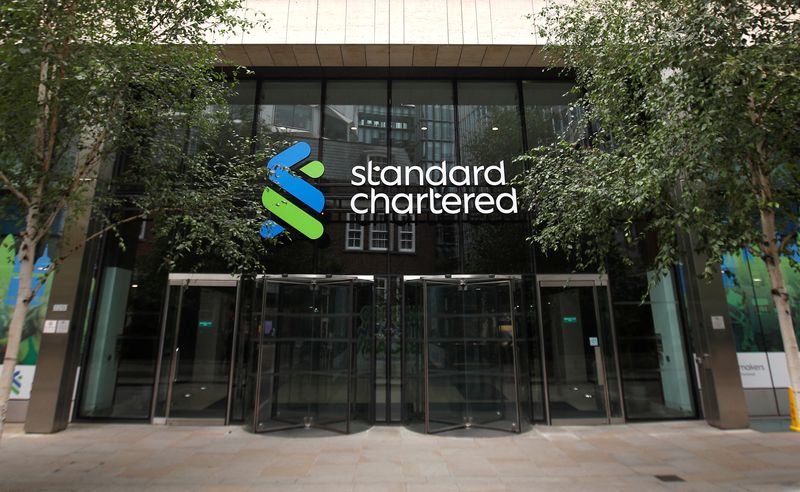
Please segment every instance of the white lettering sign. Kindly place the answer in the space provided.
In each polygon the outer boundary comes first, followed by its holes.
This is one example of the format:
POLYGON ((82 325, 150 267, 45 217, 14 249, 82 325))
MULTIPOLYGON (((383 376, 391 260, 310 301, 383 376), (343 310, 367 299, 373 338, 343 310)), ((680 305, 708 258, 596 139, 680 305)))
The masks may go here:
POLYGON ((491 214, 497 212, 504 214, 518 214, 517 191, 513 188, 495 195, 487 192, 467 193, 444 192, 443 187, 455 187, 470 186, 474 187, 499 186, 507 185, 503 160, 495 166, 472 166, 448 165, 445 160, 426 169, 419 166, 374 165, 370 160, 366 166, 360 165, 352 167, 352 186, 390 187, 405 186, 429 186, 428 192, 410 193, 403 192, 394 194, 380 193, 373 188, 366 192, 360 192, 353 195, 350 203, 352 211, 359 214, 391 213, 400 215, 415 214, 427 211, 435 215, 468 213, 491 214))

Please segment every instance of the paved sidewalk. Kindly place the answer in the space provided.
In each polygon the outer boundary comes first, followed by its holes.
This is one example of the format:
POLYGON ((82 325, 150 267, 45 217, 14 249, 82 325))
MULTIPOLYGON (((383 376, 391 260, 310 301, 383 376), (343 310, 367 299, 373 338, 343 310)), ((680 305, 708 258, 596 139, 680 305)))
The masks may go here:
POLYGON ((312 429, 256 436, 238 427, 186 427, 112 424, 73 424, 66 431, 51 435, 24 435, 20 426, 10 425, 0 445, 0 491, 224 491, 229 492, 262 491, 398 491, 419 492, 573 490, 607 491, 680 490, 800 490, 800 433, 763 433, 751 430, 720 431, 695 421, 592 427, 539 427, 518 436, 474 431, 435 436, 422 435, 399 427, 377 427, 346 437, 312 429))

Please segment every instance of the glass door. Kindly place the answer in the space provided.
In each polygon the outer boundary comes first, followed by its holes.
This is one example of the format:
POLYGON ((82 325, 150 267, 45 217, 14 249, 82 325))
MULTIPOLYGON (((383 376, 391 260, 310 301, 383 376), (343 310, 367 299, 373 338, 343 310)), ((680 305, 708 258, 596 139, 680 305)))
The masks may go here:
POLYGON ((353 431, 353 423, 370 423, 372 418, 373 358, 372 283, 354 278, 335 278, 312 276, 264 278, 264 304, 259 336, 260 342, 257 373, 254 431, 261 432, 300 427, 318 427, 345 433, 353 431))
POLYGON ((569 276, 539 276, 539 289, 548 405, 548 415, 551 424, 572 424, 609 423, 621 419, 619 399, 619 384, 613 331, 608 310, 607 281, 604 276, 592 275, 573 275, 569 276))
MULTIPOLYGON (((419 378, 423 389, 425 431, 432 433, 454 429, 476 427, 515 432, 520 430, 520 419, 512 283, 511 279, 493 279, 486 276, 453 279, 439 278, 412 280, 408 282, 405 296, 406 350, 411 353, 406 359, 405 392, 411 391, 406 400, 406 413, 415 412, 415 395, 420 385, 413 382, 419 378), (422 350, 422 375, 416 368, 413 347, 420 343, 422 350), (422 330, 414 329, 416 319, 421 320, 422 330), (421 340, 414 334, 421 330, 421 340)), ((406 414, 406 420, 413 420, 413 415, 406 414)))
POLYGON ((170 283, 178 283, 176 295, 171 299, 173 315, 168 317, 162 349, 164 356, 161 360, 169 363, 165 414, 168 424, 187 419, 195 423, 204 422, 223 425, 229 421, 232 364, 237 322, 237 280, 229 276, 203 276, 179 275, 170 278, 170 283))

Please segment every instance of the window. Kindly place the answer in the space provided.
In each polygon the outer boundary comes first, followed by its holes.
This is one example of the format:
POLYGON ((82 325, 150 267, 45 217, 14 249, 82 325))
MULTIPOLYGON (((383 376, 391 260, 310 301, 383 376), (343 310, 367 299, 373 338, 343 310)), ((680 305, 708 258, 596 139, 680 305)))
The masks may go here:
POLYGON ((415 224, 412 222, 409 222, 398 225, 398 250, 401 252, 415 252, 415 224))
POLYGON ((385 251, 388 249, 389 243, 389 233, 388 224, 386 220, 385 214, 374 214, 370 227, 370 250, 385 251))
POLYGON ((346 217, 346 250, 362 250, 363 246, 364 226, 357 222, 359 218, 354 214, 348 213, 346 217))

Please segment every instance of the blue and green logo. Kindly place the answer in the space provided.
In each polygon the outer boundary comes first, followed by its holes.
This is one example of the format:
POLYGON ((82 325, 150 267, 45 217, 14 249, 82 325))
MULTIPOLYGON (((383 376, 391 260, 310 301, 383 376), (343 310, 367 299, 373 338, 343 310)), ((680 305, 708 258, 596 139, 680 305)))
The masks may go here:
MULTIPOLYGON (((311 148, 306 142, 297 142, 268 161, 267 168, 270 172, 269 178, 271 182, 310 209, 318 213, 323 210, 325 199, 319 190, 290 171, 291 167, 307 159, 311 152, 311 148)), ((275 188, 267 187, 262 194, 262 203, 273 215, 310 239, 318 239, 323 233, 323 226, 319 220, 289 200, 275 188)), ((300 166, 297 171, 312 179, 321 177, 324 172, 324 165, 319 161, 315 160, 300 166)), ((284 232, 286 228, 272 220, 268 220, 261 226, 260 233, 263 238, 273 238, 284 232)))

